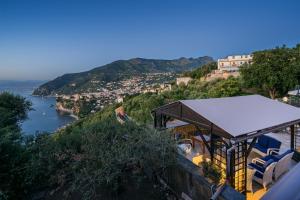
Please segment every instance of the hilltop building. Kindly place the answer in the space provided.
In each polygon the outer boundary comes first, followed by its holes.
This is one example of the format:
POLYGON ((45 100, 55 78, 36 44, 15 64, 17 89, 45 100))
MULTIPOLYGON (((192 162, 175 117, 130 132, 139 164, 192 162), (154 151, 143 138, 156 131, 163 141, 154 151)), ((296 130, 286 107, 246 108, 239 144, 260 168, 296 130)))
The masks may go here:
POLYGON ((209 81, 221 78, 222 79, 226 79, 231 76, 236 77, 240 76, 239 75, 239 68, 244 64, 251 64, 253 58, 254 57, 250 54, 246 55, 235 55, 227 56, 226 58, 218 59, 218 69, 213 71, 202 78, 202 80, 209 81))
POLYGON ((238 71, 240 66, 244 65, 242 64, 247 64, 251 63, 252 59, 253 58, 251 54, 249 55, 235 55, 227 56, 227 57, 222 59, 218 59, 218 70, 223 71, 228 71, 230 72, 234 71, 238 71))

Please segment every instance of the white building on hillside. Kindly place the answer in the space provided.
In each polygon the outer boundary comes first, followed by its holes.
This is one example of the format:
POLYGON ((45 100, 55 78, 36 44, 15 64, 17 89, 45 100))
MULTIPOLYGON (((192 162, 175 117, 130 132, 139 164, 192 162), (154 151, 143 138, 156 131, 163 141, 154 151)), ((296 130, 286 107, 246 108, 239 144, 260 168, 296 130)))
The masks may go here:
POLYGON ((176 83, 177 85, 181 84, 188 85, 188 83, 193 79, 189 77, 178 77, 180 78, 176 78, 176 83))
POLYGON ((252 59, 252 55, 233 55, 222 59, 218 59, 218 70, 223 71, 238 71, 240 66, 246 63, 247 64, 251 63, 252 59))

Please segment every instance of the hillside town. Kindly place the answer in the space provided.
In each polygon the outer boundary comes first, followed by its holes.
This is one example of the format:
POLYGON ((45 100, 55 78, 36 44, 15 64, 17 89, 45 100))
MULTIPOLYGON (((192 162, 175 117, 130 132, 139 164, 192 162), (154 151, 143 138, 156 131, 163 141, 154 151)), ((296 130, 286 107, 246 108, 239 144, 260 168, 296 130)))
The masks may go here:
MULTIPOLYGON (((56 106, 57 110, 70 113, 78 116, 84 110, 83 114, 93 113, 104 108, 104 106, 112 104, 116 102, 121 104, 126 96, 144 93, 160 93, 166 91, 170 91, 172 88, 172 83, 178 85, 182 84, 187 85, 193 79, 190 77, 179 77, 179 74, 169 72, 164 73, 146 73, 123 80, 107 82, 95 80, 92 80, 91 83, 98 86, 96 89, 97 92, 93 92, 77 93, 69 95, 56 95, 57 100, 57 104, 56 106)), ((202 81, 211 81, 217 79, 226 79, 231 76, 238 77, 240 67, 246 64, 250 64, 252 61, 252 54, 247 55, 233 55, 217 60, 217 69, 212 71, 204 77, 201 78, 202 81)))
POLYGON ((129 79, 122 80, 118 81, 104 82, 99 83, 96 79, 90 82, 101 85, 97 90, 97 92, 93 92, 77 93, 69 95, 56 95, 57 104, 56 106, 57 110, 77 115, 79 114, 81 109, 84 107, 89 111, 87 111, 93 113, 101 109, 106 105, 112 104, 116 102, 118 103, 122 103, 124 98, 127 96, 143 93, 147 93, 150 92, 155 93, 159 93, 164 91, 171 90, 171 82, 174 81, 178 74, 170 72, 164 73, 146 73, 139 76, 134 76, 129 79))

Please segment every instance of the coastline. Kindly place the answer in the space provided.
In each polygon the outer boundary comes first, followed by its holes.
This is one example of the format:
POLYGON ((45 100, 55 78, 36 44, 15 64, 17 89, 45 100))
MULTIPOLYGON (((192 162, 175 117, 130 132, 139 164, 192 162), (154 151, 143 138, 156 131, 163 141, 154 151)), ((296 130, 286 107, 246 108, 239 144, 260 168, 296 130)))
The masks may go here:
POLYGON ((68 115, 76 120, 80 119, 79 118, 78 116, 74 114, 73 110, 69 109, 63 107, 61 103, 56 103, 56 110, 59 112, 65 113, 68 114, 68 115))
POLYGON ((28 119, 24 120, 21 125, 22 132, 26 135, 34 135, 39 133, 46 132, 53 133, 59 128, 71 123, 79 119, 79 117, 75 115, 68 113, 63 114, 59 114, 55 108, 56 101, 55 100, 55 96, 51 95, 47 96, 33 95, 33 91, 36 86, 35 84, 34 86, 30 83, 28 84, 16 82, 9 82, 5 84, 0 85, 0 91, 7 91, 12 93, 23 97, 32 102, 32 106, 34 109, 28 112, 28 119))

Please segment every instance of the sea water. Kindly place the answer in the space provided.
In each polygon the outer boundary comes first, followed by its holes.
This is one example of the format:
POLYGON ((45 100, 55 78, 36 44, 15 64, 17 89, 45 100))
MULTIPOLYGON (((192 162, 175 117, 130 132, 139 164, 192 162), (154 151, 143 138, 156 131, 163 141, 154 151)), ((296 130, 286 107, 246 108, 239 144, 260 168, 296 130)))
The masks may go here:
POLYGON ((0 91, 8 91, 13 93, 18 94, 24 97, 28 100, 32 102, 32 106, 33 110, 28 113, 28 119, 21 123, 21 127, 24 134, 37 134, 43 132, 53 132, 59 128, 64 126, 74 121, 75 119, 69 115, 56 111, 55 107, 56 101, 55 97, 47 97, 33 96, 31 95, 34 89, 39 86, 43 82, 37 81, 0 81, 0 91))

